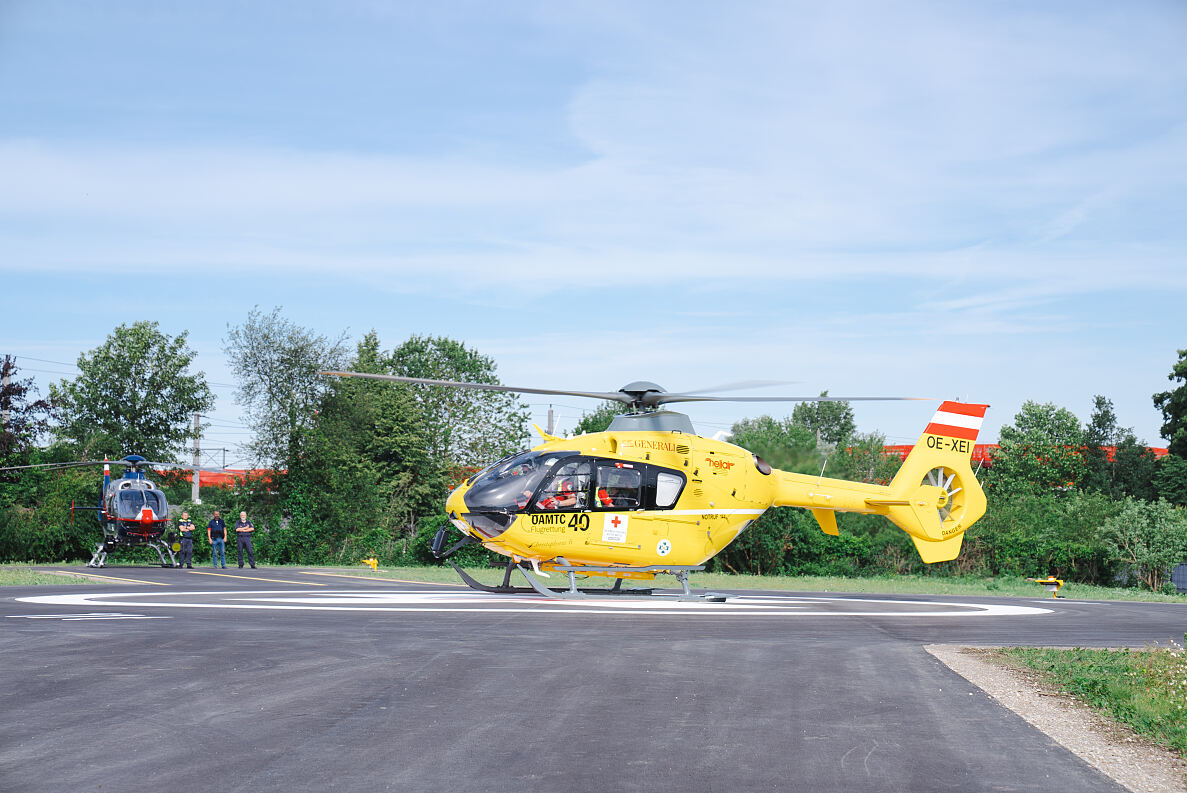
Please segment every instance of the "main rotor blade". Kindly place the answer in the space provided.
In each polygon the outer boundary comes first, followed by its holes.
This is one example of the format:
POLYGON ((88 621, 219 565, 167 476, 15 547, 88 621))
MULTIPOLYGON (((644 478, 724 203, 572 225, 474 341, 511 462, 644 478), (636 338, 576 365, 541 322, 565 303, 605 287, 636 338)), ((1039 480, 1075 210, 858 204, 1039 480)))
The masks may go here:
MULTIPOLYGON (((143 461, 136 463, 136 467, 142 467, 165 468, 186 471, 191 471, 195 469, 194 465, 187 463, 171 463, 161 462, 143 461)), ((211 467, 197 466, 197 469, 202 472, 219 473, 224 473, 227 469, 211 467)), ((131 466, 131 464, 120 461, 111 461, 114 463, 118 463, 125 466, 131 466)))
POLYGON ((760 388, 795 384, 796 381, 753 380, 722 384, 706 388, 689 389, 680 393, 687 394, 698 395, 724 391, 745 390, 760 388))
POLYGON ((0 467, 0 471, 20 470, 24 469, 43 468, 56 468, 60 469, 96 465, 103 465, 105 461, 94 461, 78 462, 46 463, 4 467, 0 467))
POLYGON ((790 396, 724 397, 704 396, 692 394, 664 394, 647 395, 647 403, 656 405, 680 402, 838 402, 867 401, 931 401, 932 398, 922 397, 861 397, 831 396, 790 396))
MULTIPOLYGON (((108 465, 116 465, 124 467, 145 467, 168 468, 186 470, 194 470, 193 464, 144 461, 130 462, 122 459, 102 461, 80 461, 56 463, 47 463, 5 467, 0 467, 0 471, 6 471, 38 468, 55 469, 108 465)), ((221 473, 231 469, 214 468, 198 466, 201 472, 221 473)))
POLYGON ((620 392, 597 392, 515 387, 500 385, 431 379, 368 373, 332 371, 323 371, 318 374, 345 377, 354 377, 406 383, 463 388, 511 393, 524 393, 565 396, 576 396, 622 402, 628 404, 632 401, 631 397, 620 392))

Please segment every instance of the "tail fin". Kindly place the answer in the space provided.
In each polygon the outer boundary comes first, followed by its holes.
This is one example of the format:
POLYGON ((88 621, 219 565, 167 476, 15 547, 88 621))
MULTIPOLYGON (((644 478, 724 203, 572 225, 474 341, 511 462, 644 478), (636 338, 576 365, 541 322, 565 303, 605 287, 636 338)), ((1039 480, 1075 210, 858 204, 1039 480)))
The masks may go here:
POLYGON ((867 499, 868 505, 885 507, 888 518, 910 535, 923 561, 929 563, 954 559, 959 554, 965 530, 982 517, 986 509, 986 498, 971 468, 971 455, 988 405, 943 401, 889 487, 890 493, 886 498, 867 499))

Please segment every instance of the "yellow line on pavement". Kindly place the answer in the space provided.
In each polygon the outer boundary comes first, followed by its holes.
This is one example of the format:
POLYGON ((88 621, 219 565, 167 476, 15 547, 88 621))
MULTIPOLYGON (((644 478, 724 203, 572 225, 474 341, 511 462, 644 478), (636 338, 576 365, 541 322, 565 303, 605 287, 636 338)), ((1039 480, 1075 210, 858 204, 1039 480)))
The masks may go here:
POLYGON ((234 574, 226 574, 200 571, 196 570, 190 570, 186 572, 194 574, 208 575, 240 579, 263 581, 275 583, 286 583, 302 585, 319 586, 323 586, 326 584, 315 582, 295 581, 279 579, 263 578, 234 574))
POLYGON ((161 582, 130 579, 111 576, 104 576, 95 574, 78 572, 72 571, 56 570, 55 574, 80 577, 102 581, 110 581, 129 582, 139 584, 147 584, 154 585, 169 586, 170 584, 161 582))
POLYGON ((461 584, 454 584, 438 582, 430 582, 400 579, 387 578, 378 576, 367 576, 347 574, 339 574, 323 572, 300 571, 304 574, 312 575, 340 577, 358 579, 370 581, 408 583, 441 586, 456 587, 461 584))

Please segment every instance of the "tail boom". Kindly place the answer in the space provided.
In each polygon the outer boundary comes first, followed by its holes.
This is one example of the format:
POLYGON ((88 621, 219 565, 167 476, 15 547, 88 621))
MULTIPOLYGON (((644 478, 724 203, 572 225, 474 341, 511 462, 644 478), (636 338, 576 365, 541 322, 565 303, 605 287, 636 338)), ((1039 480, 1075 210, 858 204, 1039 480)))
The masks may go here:
POLYGON ((971 468, 971 455, 987 406, 945 401, 937 410, 890 485, 873 485, 779 471, 775 505, 810 508, 824 532, 837 534, 835 512, 852 512, 884 515, 911 537, 924 563, 952 560, 959 554, 964 532, 984 514, 986 506, 985 496, 971 468))

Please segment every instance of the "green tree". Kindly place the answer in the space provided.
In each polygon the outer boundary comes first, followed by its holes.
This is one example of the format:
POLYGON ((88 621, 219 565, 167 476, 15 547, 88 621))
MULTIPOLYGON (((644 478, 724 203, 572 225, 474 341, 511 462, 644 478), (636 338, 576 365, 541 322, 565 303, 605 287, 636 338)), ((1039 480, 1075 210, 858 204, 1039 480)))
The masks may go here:
POLYGON ((50 385, 51 401, 56 405, 61 419, 56 434, 79 445, 83 455, 121 456, 135 453, 153 459, 176 457, 194 438, 192 415, 209 410, 215 401, 202 372, 188 372, 196 352, 187 346, 187 332, 174 337, 161 333, 156 322, 143 321, 116 327, 102 346, 79 356, 77 364, 81 374, 73 380, 50 385))
POLYGON ((1013 424, 1003 426, 1000 431, 1000 443, 987 482, 993 487, 1009 490, 1066 490, 1076 485, 1084 475, 1083 450, 1084 434, 1075 415, 1066 409, 1052 404, 1027 401, 1016 415, 1013 424))
POLYGON ((1161 435, 1169 442, 1169 452, 1181 458, 1187 458, 1187 350, 1178 350, 1179 359, 1168 376, 1168 380, 1182 382, 1177 388, 1153 395, 1153 403, 1163 414, 1164 423, 1161 428, 1161 435))
POLYGON ((1143 441, 1139 441, 1132 433, 1127 433, 1116 446, 1113 467, 1113 483, 1112 494, 1114 498, 1131 497, 1146 500, 1157 500, 1157 489, 1153 481, 1157 468, 1157 461, 1154 454, 1143 441))
POLYGON ((989 574, 1040 576, 1051 574, 1066 580, 1104 585, 1111 585, 1118 563, 1115 552, 1107 542, 1102 529, 1105 522, 1120 511, 1121 503, 1099 492, 1032 490, 1006 490, 996 488, 988 491, 989 507, 983 520, 967 535, 960 559, 967 569, 989 574))
POLYGON ((1094 398, 1094 409, 1084 430, 1084 457, 1085 469, 1080 485, 1086 490, 1111 494, 1113 490, 1114 470, 1113 461, 1109 459, 1107 447, 1116 446, 1121 435, 1112 401, 1103 396, 1097 394, 1094 398))
POLYGON ((623 403, 612 401, 606 401, 595 409, 584 414, 582 418, 573 429, 573 436, 605 431, 616 416, 624 414, 626 407, 623 403))
POLYGON ((1108 586, 1113 584, 1119 563, 1106 540, 1103 528, 1105 523, 1120 511, 1123 503, 1099 493, 1074 492, 1056 499, 1051 522, 1041 525, 1040 566, 1033 568, 1036 574, 1044 571, 1063 579, 1108 586))
POLYGON ((256 460, 281 467, 289 465, 299 457, 306 434, 314 424, 315 412, 332 385, 331 379, 318 373, 324 370, 338 370, 343 368, 348 356, 344 334, 333 341, 310 329, 301 327, 283 317, 279 306, 266 316, 255 306, 242 326, 229 327, 223 347, 238 383, 236 399, 245 409, 246 419, 254 434, 250 448, 256 460))
POLYGON ((1187 459, 1172 454, 1168 454, 1158 461, 1152 478, 1154 487, 1158 497, 1180 506, 1187 506, 1187 459))
MULTIPOLYGON (((836 446, 843 444, 854 431, 856 427, 853 410, 847 401, 819 401, 801 403, 795 406, 790 421, 806 428, 814 434, 817 447, 828 445, 836 446)), ((828 390, 820 392, 820 397, 828 397, 828 390)))
MULTIPOLYGON (((417 386, 348 378, 339 381, 326 400, 327 418, 345 412, 344 405, 353 413, 352 426, 359 428, 355 447, 376 465, 380 492, 384 506, 387 525, 395 521, 406 527, 412 527, 416 517, 439 512, 450 485, 448 460, 434 459, 427 448, 426 437, 429 431, 423 408, 416 396, 417 386)), ((364 372, 386 373, 376 333, 371 330, 359 344, 352 370, 364 372)))
POLYGON ((100 479, 97 471, 90 469, 74 469, 62 471, 45 472, 41 471, 25 472, 20 483, 20 501, 6 505, 0 499, 0 562, 48 562, 89 557, 93 543, 103 536, 93 513, 81 513, 71 521, 71 504, 93 505, 98 501, 100 479))
POLYGON ((722 569, 735 574, 778 574, 783 572, 785 555, 796 547, 795 540, 805 532, 798 531, 796 509, 776 507, 768 510, 739 534, 737 538, 712 560, 714 569, 722 569))
POLYGON ((757 418, 740 420, 731 427, 731 442, 757 454, 774 467, 784 470, 805 473, 819 473, 822 458, 818 455, 814 430, 789 418, 778 420, 766 415, 757 418))
POLYGON ((1152 480, 1156 467, 1155 457, 1143 441, 1139 441, 1131 429, 1118 426, 1112 402, 1098 394, 1094 399, 1094 410, 1084 430, 1084 470, 1078 486, 1089 492, 1099 492, 1118 499, 1128 496, 1150 500, 1157 497, 1152 480))
MULTIPOLYGON (((503 392, 431 386, 415 386, 414 392, 425 419, 424 441, 431 457, 458 467, 470 467, 484 465, 525 447, 528 442, 528 412, 515 395, 503 392)), ((393 350, 384 362, 390 373, 402 376, 499 385, 494 360, 450 338, 415 335, 393 350)))
POLYGON ((896 455, 885 453, 886 439, 880 432, 851 434, 844 448, 838 448, 829 459, 826 470, 826 476, 853 481, 877 484, 888 484, 897 473, 902 464, 902 459, 896 455))
MULTIPOLYGON (((312 426, 303 432, 302 453, 290 463, 277 503, 281 519, 269 534, 270 558, 276 561, 349 563, 373 554, 388 564, 409 560, 419 554, 418 529, 424 518, 440 512, 450 484, 446 462, 430 457, 424 440, 425 420, 413 386, 358 378, 334 378, 319 403, 312 426)), ((388 373, 375 331, 371 331, 359 343, 349 367, 353 372, 388 373)))
POLYGON ((1131 575, 1154 591, 1161 589, 1171 568, 1187 559, 1187 512, 1165 501, 1147 502, 1135 499, 1126 499, 1119 514, 1105 522, 1104 528, 1109 544, 1131 575))
POLYGON ((26 463, 26 456, 42 433, 48 428, 50 405, 46 400, 36 399, 37 391, 31 378, 19 379, 15 358, 5 355, 0 361, 0 467, 26 463))

